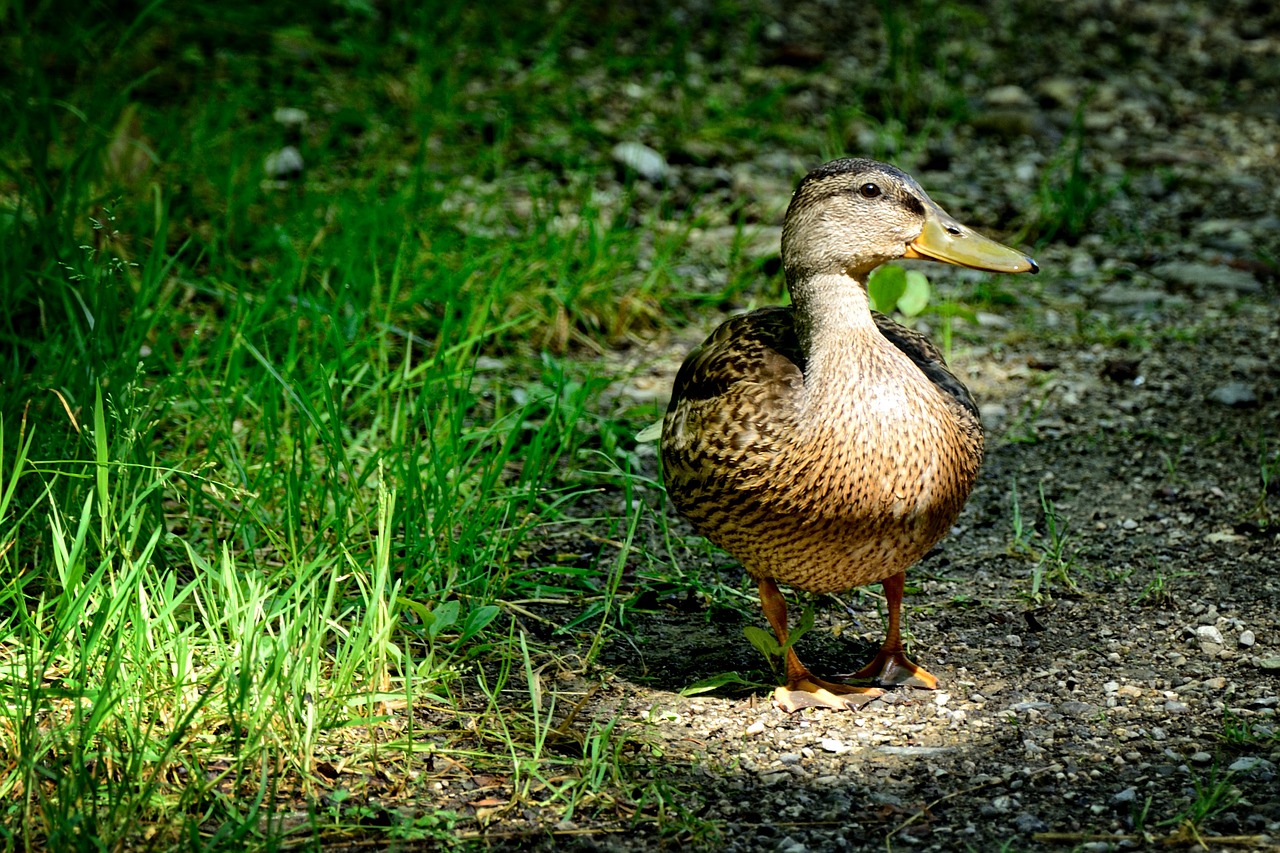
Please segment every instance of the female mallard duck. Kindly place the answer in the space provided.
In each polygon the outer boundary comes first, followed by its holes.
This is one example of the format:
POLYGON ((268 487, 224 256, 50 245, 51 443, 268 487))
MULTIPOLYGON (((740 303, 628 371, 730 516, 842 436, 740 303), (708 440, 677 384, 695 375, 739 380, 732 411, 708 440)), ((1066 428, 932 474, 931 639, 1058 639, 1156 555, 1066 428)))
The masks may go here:
MULTIPOLYGON (((904 574, 951 528, 972 489, 983 455, 983 437, 976 406, 966 388, 946 367, 941 352, 922 335, 870 310, 865 280, 875 267, 897 258, 923 258, 992 272, 1037 272, 1033 259, 968 230, 943 211, 910 176, 891 166, 864 159, 840 159, 817 168, 800 181, 787 212, 780 245, 792 307, 763 308, 726 321, 682 363, 663 424, 661 449, 667 491, 678 510, 704 535, 740 560, 758 584, 764 613, 781 643, 787 641, 787 609, 778 582, 819 594, 881 581, 888 605, 888 636, 874 661, 852 677, 856 680, 934 688, 938 680, 906 658, 899 633, 904 574)), ((881 690, 819 680, 788 650, 786 687, 778 687, 774 699, 787 711, 818 705, 841 709, 856 707, 881 690)))

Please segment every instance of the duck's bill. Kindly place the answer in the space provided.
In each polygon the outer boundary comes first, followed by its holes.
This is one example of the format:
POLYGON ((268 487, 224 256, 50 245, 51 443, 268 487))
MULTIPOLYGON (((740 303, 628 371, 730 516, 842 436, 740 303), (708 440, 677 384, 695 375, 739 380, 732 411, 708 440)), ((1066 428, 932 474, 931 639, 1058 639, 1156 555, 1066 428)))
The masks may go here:
POLYGON ((945 216, 930 213, 920 234, 908 244, 903 257, 927 259, 982 270, 1007 273, 1038 272, 1038 265, 1033 259, 1016 250, 985 237, 945 216))

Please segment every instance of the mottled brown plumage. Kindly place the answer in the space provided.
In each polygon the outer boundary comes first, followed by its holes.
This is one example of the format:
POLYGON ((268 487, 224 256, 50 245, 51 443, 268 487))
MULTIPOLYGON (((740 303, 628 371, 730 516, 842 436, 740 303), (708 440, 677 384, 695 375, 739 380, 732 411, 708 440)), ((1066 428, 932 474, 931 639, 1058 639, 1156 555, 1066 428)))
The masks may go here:
MULTIPOLYGON (((759 585, 765 612, 781 641, 786 640, 786 607, 776 583, 814 592, 836 592, 882 580, 891 617, 886 642, 875 662, 856 675, 886 683, 934 687, 937 680, 905 658, 898 630, 904 570, 922 557, 953 525, 976 479, 983 452, 982 432, 973 400, 928 339, 870 310, 864 281, 871 270, 887 260, 918 256, 983 269, 1017 272, 1037 269, 1029 258, 967 230, 944 213, 909 176, 888 165, 866 160, 837 160, 813 171, 801 182, 790 204, 783 231, 782 257, 794 306, 762 309, 727 320, 681 365, 663 426, 662 455, 667 489, 677 508, 707 537, 742 561, 759 585)), ((788 683, 775 694, 788 710, 815 704, 850 708, 878 691, 821 681, 813 677, 791 651, 788 655, 788 683)))

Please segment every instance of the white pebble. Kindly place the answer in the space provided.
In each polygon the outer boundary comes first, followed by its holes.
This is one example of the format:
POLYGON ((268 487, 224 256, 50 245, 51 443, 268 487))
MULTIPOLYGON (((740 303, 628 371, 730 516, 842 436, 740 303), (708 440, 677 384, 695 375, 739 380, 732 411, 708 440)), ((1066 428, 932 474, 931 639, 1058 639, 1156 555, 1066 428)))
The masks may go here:
POLYGON ((1202 642, 1212 643, 1220 646, 1224 644, 1224 641, 1220 631, 1214 626, 1210 625, 1204 625, 1196 628, 1196 636, 1202 642))

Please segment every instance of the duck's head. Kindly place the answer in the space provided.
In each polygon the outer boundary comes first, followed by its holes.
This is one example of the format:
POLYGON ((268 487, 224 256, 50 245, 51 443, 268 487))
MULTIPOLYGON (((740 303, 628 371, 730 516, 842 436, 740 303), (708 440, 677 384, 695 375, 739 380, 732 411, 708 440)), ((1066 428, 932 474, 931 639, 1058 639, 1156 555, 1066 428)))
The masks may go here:
POLYGON ((877 265, 900 258, 922 258, 988 271, 1010 273, 1039 271, 1035 261, 1020 252, 989 239, 960 224, 933 202, 913 178, 893 166, 866 159, 842 159, 831 161, 809 173, 798 185, 787 212, 782 237, 782 258, 789 284, 812 276, 828 274, 847 275, 861 281, 877 265))

